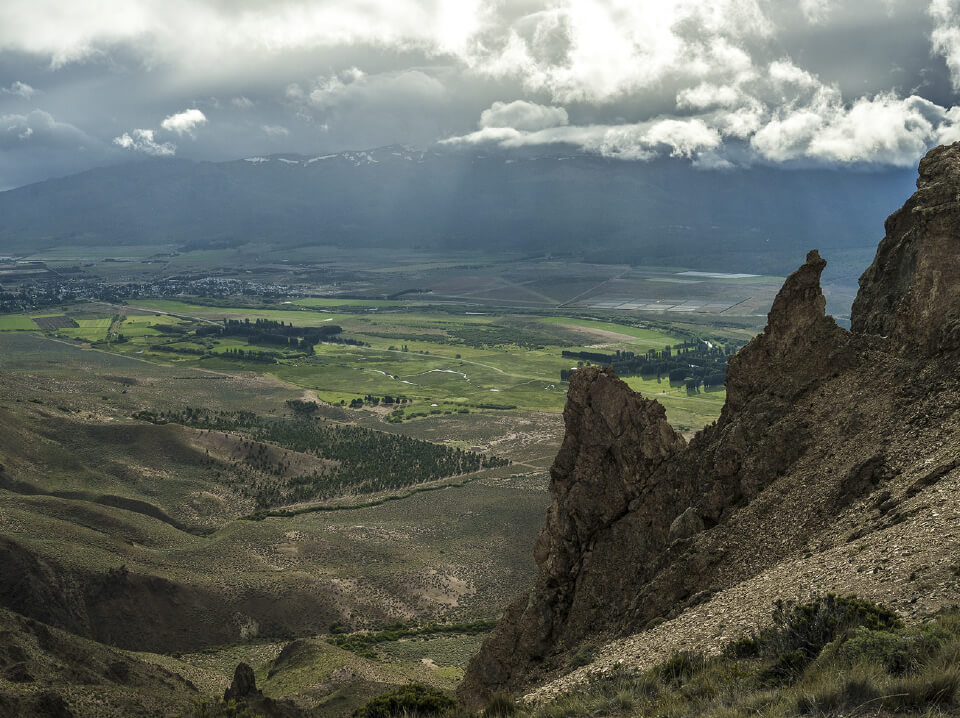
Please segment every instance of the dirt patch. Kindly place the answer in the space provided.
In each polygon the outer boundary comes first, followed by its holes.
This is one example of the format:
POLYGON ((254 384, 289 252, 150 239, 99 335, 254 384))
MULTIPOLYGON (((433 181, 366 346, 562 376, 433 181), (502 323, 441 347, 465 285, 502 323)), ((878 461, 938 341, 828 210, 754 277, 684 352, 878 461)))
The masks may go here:
POLYGON ((556 325, 572 331, 602 340, 606 343, 621 342, 636 342, 635 338, 629 335, 614 332, 607 330, 590 328, 577 325, 565 324, 558 324, 556 325))
POLYGON ((183 427, 188 444, 215 459, 225 463, 241 462, 256 467, 270 467, 276 470, 281 478, 287 478, 328 472, 339 466, 339 462, 281 448, 274 445, 247 439, 240 435, 213 430, 200 430, 183 427))
POLYGON ((46 331, 67 328, 79 328, 78 323, 71 318, 66 316, 55 316, 53 317, 47 317, 33 318, 33 322, 42 330, 46 331))

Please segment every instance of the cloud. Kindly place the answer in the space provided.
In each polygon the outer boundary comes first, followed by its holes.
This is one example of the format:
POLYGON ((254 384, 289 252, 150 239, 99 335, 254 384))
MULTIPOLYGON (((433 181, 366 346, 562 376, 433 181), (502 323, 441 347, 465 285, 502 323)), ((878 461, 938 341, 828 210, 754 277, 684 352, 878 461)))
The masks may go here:
POLYGON ((474 133, 445 140, 446 144, 456 145, 493 143, 508 148, 543 145, 563 144, 576 146, 586 151, 627 160, 647 161, 661 154, 677 157, 693 158, 720 146, 722 139, 718 132, 699 120, 663 119, 655 122, 619 125, 560 126, 531 131, 524 131, 509 127, 486 127, 474 133))
POLYGON ((124 149, 136 151, 151 156, 161 157, 174 155, 176 151, 176 145, 168 142, 162 143, 156 143, 154 136, 154 131, 150 129, 135 129, 129 133, 125 133, 113 139, 114 144, 124 149))
POLYGON ((0 88, 0 94, 9 94, 19 96, 26 99, 31 98, 37 91, 29 85, 20 81, 15 81, 7 88, 0 88))
POLYGON ((729 80, 751 69, 752 61, 743 44, 768 37, 773 29, 758 0, 716 0, 708 4, 695 0, 665 0, 661 2, 614 3, 597 0, 573 0, 545 7, 505 22, 495 23, 479 34, 478 41, 466 60, 477 72, 498 78, 511 77, 519 79, 527 90, 548 93, 555 102, 614 102, 630 94, 680 80, 695 84, 701 81, 729 80))
POLYGON ((818 24, 824 21, 830 9, 831 0, 800 0, 800 8, 802 13, 809 22, 813 24, 818 24))
POLYGON ((402 49, 427 48, 434 53, 458 53, 466 50, 487 7, 477 0, 437 3, 430 0, 371 0, 359 4, 324 0, 292 0, 282 3, 212 0, 72 0, 69 4, 46 1, 10 0, 0 3, 0 49, 45 56, 53 68, 104 59, 120 46, 133 45, 149 58, 151 67, 173 64, 189 67, 200 61, 226 61, 254 55, 262 57, 322 47, 361 45, 402 49))
POLYGON ((198 127, 207 123, 207 119, 203 112, 198 109, 187 109, 182 112, 171 115, 167 117, 162 121, 161 126, 163 129, 181 135, 187 134, 192 136, 194 130, 198 127))
POLYGON ((69 123, 58 122, 50 113, 40 110, 35 110, 25 114, 10 114, 0 115, 0 149, 8 150, 51 149, 75 151, 86 149, 96 144, 88 135, 69 123))
POLYGON ((312 84, 305 88, 294 82, 286 88, 286 98, 301 107, 322 113, 345 107, 365 106, 369 107, 400 104, 411 104, 434 103, 444 95, 445 88, 439 80, 421 70, 410 70, 368 74, 354 66, 337 73, 316 78, 312 84))
POLYGON ((704 168, 719 168, 758 161, 776 163, 803 161, 832 165, 871 164, 914 165, 930 146, 960 137, 960 107, 947 108, 915 95, 900 99, 894 92, 862 97, 847 104, 838 87, 826 83, 784 58, 770 63, 766 72, 743 75, 735 85, 700 84, 677 94, 677 107, 698 113, 686 118, 663 116, 644 122, 607 125, 540 127, 496 126, 481 119, 479 131, 446 140, 448 144, 496 144, 506 148, 562 143, 607 156, 633 160, 647 160, 661 156, 685 158, 704 168))
POLYGON ((550 107, 522 100, 517 100, 509 103, 498 101, 493 103, 490 108, 482 112, 479 123, 480 128, 495 127, 510 127, 520 130, 534 131, 568 124, 568 116, 566 110, 561 107, 550 107))
POLYGON ((907 167, 914 165, 929 147, 957 134, 957 113, 915 95, 901 100, 890 93, 872 98, 860 98, 852 106, 828 105, 819 110, 803 109, 772 120, 752 137, 751 144, 763 157, 779 162, 804 158, 821 160, 827 163, 883 163, 907 167))
MULTIPOLYGON (((53 7, 52 0, 6 0, 0 4, 0 102, 43 99, 47 109, 99 139, 99 159, 88 153, 89 164, 116 160, 117 149, 215 159, 270 153, 279 145, 296 152, 333 151, 399 142, 425 146, 446 137, 457 144, 492 143, 507 147, 559 143, 606 155, 639 160, 671 155, 707 168, 751 163, 904 164, 930 144, 956 135, 955 91, 960 89, 960 0, 798 0, 465 0, 366 0, 360 4, 325 0, 73 0, 53 7), (215 111, 218 132, 200 131, 215 111)), ((11 147, 39 146, 42 127, 20 125, 17 134, 0 128, 11 147)), ((39 177, 40 170, 24 170, 17 176, 39 177)))
POLYGON ((713 107, 734 107, 740 103, 742 98, 742 93, 737 87, 726 85, 715 85, 704 82, 695 87, 683 89, 677 95, 676 102, 678 109, 690 109, 701 110, 713 107))
POLYGON ((931 42, 934 52, 943 56, 951 74, 954 90, 960 90, 960 0, 932 0, 929 9, 929 14, 933 17, 934 27, 931 37, 931 42))

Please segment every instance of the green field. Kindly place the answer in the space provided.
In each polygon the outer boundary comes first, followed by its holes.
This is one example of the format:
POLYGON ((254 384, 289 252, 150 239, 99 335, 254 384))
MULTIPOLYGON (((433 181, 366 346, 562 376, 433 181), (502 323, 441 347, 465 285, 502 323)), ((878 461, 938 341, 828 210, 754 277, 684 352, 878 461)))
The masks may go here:
MULTIPOLYGON (((402 409, 379 413, 381 419, 397 422, 472 412, 561 411, 565 402, 566 384, 560 381, 560 372, 576 365, 576 361, 561 356, 561 351, 646 352, 689 339, 689 327, 670 334, 669 325, 655 327, 573 317, 532 315, 489 311, 479 312, 395 301, 343 300, 337 313, 318 310, 342 300, 300 300, 312 308, 219 306, 170 300, 138 300, 117 322, 105 313, 90 319, 90 308, 67 310, 79 326, 55 330, 56 336, 84 341, 100 349, 163 364, 223 372, 246 371, 269 375, 314 394, 318 400, 343 406, 369 397, 403 397, 409 401, 402 409), (300 350, 250 344, 245 337, 197 335, 195 329, 220 325, 225 320, 269 320, 299 327, 342 326, 342 336, 362 345, 319 343, 308 355, 300 350), (268 362, 245 357, 249 351, 276 355, 268 362)), ((629 385, 662 401, 672 423, 685 432, 695 430, 717 418, 725 396, 722 391, 687 394, 684 389, 631 376, 629 385)), ((15 316, 0 325, 0 331, 37 330, 26 316, 15 316)))
MULTIPOLYGON (((360 314, 323 314, 267 309, 222 308, 154 299, 138 305, 181 315, 209 319, 234 318, 267 319, 305 326, 342 325, 345 332, 370 346, 317 345, 315 356, 288 358, 274 365, 253 364, 218 355, 200 359, 161 350, 151 334, 114 347, 116 351, 217 370, 239 367, 269 373, 295 385, 314 391, 319 399, 336 404, 365 396, 404 395, 417 403, 402 413, 404 419, 463 411, 490 411, 493 406, 530 410, 560 411, 565 401, 566 385, 559 380, 560 369, 569 369, 572 361, 560 356, 561 351, 600 347, 641 352, 682 341, 684 336, 632 325, 565 317, 541 318, 510 314, 471 314, 413 308, 397 309, 397 303, 381 302, 382 310, 360 314), (532 337, 544 344, 519 346, 516 337, 532 337)), ((685 390, 636 378, 629 380, 634 388, 662 399, 672 422, 684 431, 697 429, 717 417, 725 396, 722 390, 688 397, 685 390)), ((219 339, 205 343, 212 355, 247 346, 241 340, 219 339)), ((186 348, 181 342, 167 341, 170 350, 186 348)))
POLYGON ((17 331, 36 331, 37 327, 31 319, 32 318, 22 315, 0 315, 0 332, 17 331))

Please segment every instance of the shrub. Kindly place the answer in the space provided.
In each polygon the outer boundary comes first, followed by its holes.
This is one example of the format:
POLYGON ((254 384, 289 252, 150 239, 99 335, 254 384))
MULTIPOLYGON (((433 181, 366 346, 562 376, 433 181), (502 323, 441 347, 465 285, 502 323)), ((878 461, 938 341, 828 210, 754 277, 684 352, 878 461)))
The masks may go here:
POLYGON ((445 694, 431 687, 416 683, 410 683, 378 696, 353 712, 353 718, 392 718, 405 715, 422 716, 438 715, 457 706, 456 702, 445 694))
POLYGON ((590 664, 594 659, 596 654, 597 648, 593 643, 583 643, 572 656, 570 660, 570 667, 577 668, 590 664))
POLYGON ((648 621, 644 626, 644 630, 651 630, 662 624, 666 622, 666 618, 662 616, 656 616, 648 621))
POLYGON ((729 657, 750 657, 765 656, 775 661, 762 676, 765 681, 780 684, 794 680, 812 660, 816 658, 828 643, 846 638, 851 632, 860 627, 877 632, 890 632, 903 628, 902 620, 894 611, 873 602, 853 596, 843 597, 829 593, 801 604, 790 601, 777 601, 774 605, 772 625, 750 636, 742 638, 725 646, 724 653, 729 657))
POLYGON ((887 631, 902 628, 902 622, 896 613, 878 604, 853 596, 841 597, 834 594, 818 597, 805 604, 777 601, 773 613, 773 626, 761 640, 777 656, 800 650, 811 658, 819 654, 824 646, 856 628, 862 626, 875 631, 887 631))
POLYGON ((778 655, 773 663, 760 674, 761 681, 767 684, 780 685, 790 683, 800 675, 811 661, 811 657, 801 649, 778 655))
POLYGON ((756 636, 744 636, 726 644, 723 649, 723 655, 729 658, 754 658, 760 655, 762 647, 760 642, 756 636))
POLYGON ((850 637, 837 650, 838 657, 850 665, 860 662, 870 662, 882 665, 888 673, 902 675, 919 666, 925 658, 930 655, 951 638, 948 632, 931 626, 922 629, 898 632, 875 631, 862 627, 855 630, 850 637))
POLYGON ((705 663, 704 657, 700 654, 686 651, 682 651, 675 654, 669 659, 654 669, 661 681, 665 684, 672 684, 676 685, 682 683, 703 667, 705 663))

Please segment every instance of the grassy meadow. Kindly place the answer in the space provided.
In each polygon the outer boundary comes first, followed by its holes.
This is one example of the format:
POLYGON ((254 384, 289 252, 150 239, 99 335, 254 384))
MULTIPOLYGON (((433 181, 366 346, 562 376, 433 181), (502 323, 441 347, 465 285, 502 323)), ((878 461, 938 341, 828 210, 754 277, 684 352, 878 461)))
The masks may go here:
MULTIPOLYGON (((565 403, 566 384, 560 381, 560 370, 569 370, 577 363, 561 356, 561 351, 630 351, 639 354, 690 339, 690 328, 593 320, 585 317, 469 311, 419 302, 308 298, 289 305, 252 306, 219 306, 161 299, 141 300, 128 307, 100 307, 102 314, 81 316, 76 308, 59 316, 78 325, 46 330, 53 337, 84 342, 97 349, 162 364, 225 372, 246 371, 272 377, 308 392, 319 401, 337 405, 372 397, 404 397, 410 403, 389 417, 396 422, 415 420, 434 415, 498 411, 560 411, 565 403), (310 354, 282 349, 274 362, 251 361, 236 352, 276 348, 250 345, 242 336, 198 337, 192 330, 221 323, 225 320, 268 320, 303 327, 339 326, 353 344, 319 343, 310 354)), ((684 431, 695 431, 717 417, 725 396, 723 390, 694 393, 666 382, 627 377, 628 385, 663 402, 671 422, 684 431)), ((13 315, 0 318, 0 332, 42 331, 27 315, 13 315)))

